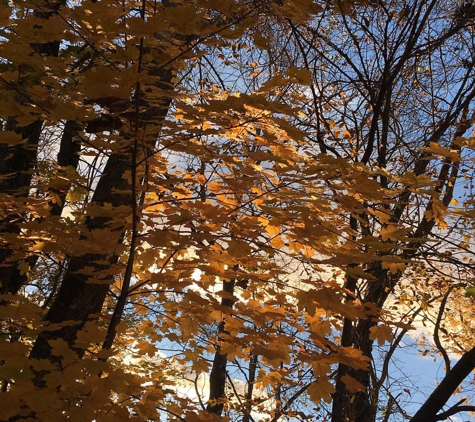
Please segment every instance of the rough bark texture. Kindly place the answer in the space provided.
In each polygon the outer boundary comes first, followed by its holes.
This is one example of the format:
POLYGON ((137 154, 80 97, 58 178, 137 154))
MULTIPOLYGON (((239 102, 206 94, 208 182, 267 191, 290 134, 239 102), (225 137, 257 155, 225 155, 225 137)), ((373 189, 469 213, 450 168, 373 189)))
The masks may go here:
MULTIPOLYGON (((12 146, 5 144, 0 144, 0 193, 4 195, 3 203, 9 203, 17 201, 21 204, 27 201, 33 173, 36 162, 36 156, 43 121, 37 121, 25 127, 18 127, 12 117, 7 123, 6 130, 11 130, 21 134, 22 139, 27 141, 23 144, 12 146)), ((18 268, 18 263, 23 258, 22 254, 14 255, 19 246, 5 240, 9 234, 19 234, 21 230, 22 214, 8 206, 2 213, 3 220, 0 226, 0 234, 6 235, 0 246, 0 294, 17 292, 25 282, 26 278, 18 268)))

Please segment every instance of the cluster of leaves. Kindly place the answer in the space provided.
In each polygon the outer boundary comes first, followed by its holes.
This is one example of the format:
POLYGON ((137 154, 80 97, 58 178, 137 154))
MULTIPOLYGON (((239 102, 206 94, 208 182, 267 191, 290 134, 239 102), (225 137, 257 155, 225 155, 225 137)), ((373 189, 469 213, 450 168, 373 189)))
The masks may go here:
MULTIPOLYGON (((448 351, 462 353, 468 362, 474 352, 465 315, 449 309, 471 309, 472 157, 471 114, 475 92, 474 64, 465 48, 475 46, 471 14, 452 19, 458 6, 437 1, 378 4, 322 3, 306 0, 285 1, 199 0, 52 2, 48 1, 13 1, 0 5, 1 42, 0 223, 0 355, 1 419, 7 421, 214 420, 220 418, 278 421, 282 418, 369 421, 407 415, 387 385, 389 360, 410 326, 421 315, 434 326, 434 346, 449 366, 448 351), (372 353, 375 344, 392 344, 379 369, 372 353), (449 331, 460 326, 460 337, 449 331), (205 378, 210 392, 202 391, 205 378)), ((428 418, 423 407, 413 420, 439 420, 443 399, 428 418)), ((474 367, 467 364, 455 386, 443 389, 449 396, 474 367)), ((469 408, 456 405, 448 413, 469 408)))

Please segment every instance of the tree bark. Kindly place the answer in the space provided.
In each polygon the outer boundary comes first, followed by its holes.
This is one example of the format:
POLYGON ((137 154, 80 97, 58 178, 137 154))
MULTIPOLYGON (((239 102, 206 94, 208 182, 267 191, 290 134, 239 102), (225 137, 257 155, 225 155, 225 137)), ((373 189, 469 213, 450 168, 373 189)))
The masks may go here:
MULTIPOLYGON (((10 207, 5 207, 8 214, 3 217, 3 221, 0 225, 0 235, 4 236, 10 234, 20 234, 23 215, 18 208, 27 201, 36 160, 37 150, 43 122, 37 121, 25 127, 17 127, 14 118, 9 118, 5 129, 17 132, 27 141, 23 144, 12 146, 5 144, 0 144, 0 193, 4 195, 3 202, 10 204, 10 207)), ((16 253, 24 245, 11 243, 4 239, 0 247, 0 294, 11 293, 16 294, 26 280, 26 276, 19 271, 18 264, 25 257, 25 253, 16 253)))
MULTIPOLYGON (((14 116, 8 118, 4 130, 13 131, 21 135, 22 140, 26 140, 26 142, 12 146, 5 143, 0 143, 0 193, 11 197, 11 210, 0 226, 0 234, 6 233, 19 234, 21 230, 20 225, 22 215, 15 211, 17 205, 12 200, 21 203, 26 203, 28 198, 33 174, 37 161, 37 152, 44 120, 40 119, 26 126, 19 127, 14 116)), ((0 294, 10 293, 15 295, 27 280, 26 274, 21 272, 18 267, 19 262, 24 258, 25 253, 15 254, 23 245, 11 244, 5 241, 0 246, 0 294)), ((58 56, 60 43, 56 41, 30 45, 38 55, 51 56, 58 56)), ((46 20, 57 12, 64 2, 60 2, 50 5, 51 9, 46 12, 35 11, 35 15, 46 20)), ((17 101, 20 103, 24 102, 24 98, 17 94, 17 101)))
MULTIPOLYGON (((216 351, 210 376, 210 388, 209 403, 206 410, 211 413, 221 415, 224 407, 224 403, 226 399, 225 394, 227 367, 227 354, 222 354, 220 349, 219 342, 223 340, 219 335, 226 332, 225 323, 225 319, 224 317, 218 326, 218 333, 216 351)), ((229 295, 233 295, 235 280, 231 279, 230 281, 223 281, 223 291, 229 295)), ((228 297, 222 297, 221 306, 231 309, 234 303, 235 302, 228 297)))
MULTIPOLYGON (((113 277, 121 273, 121 268, 117 267, 119 256, 115 249, 111 253, 97 252, 87 252, 82 255, 69 257, 69 263, 57 295, 45 319, 52 323, 62 323, 68 321, 77 321, 76 325, 68 325, 57 331, 45 331, 39 335, 29 356, 38 359, 52 359, 50 346, 47 340, 62 339, 82 357, 85 350, 74 345, 77 333, 88 319, 100 313, 113 277), (84 268, 89 266, 94 268, 88 272, 84 268)), ((91 208, 102 207, 107 203, 112 205, 112 209, 123 206, 130 207, 130 213, 135 219, 133 202, 137 200, 134 196, 130 183, 126 179, 126 173, 133 165, 132 152, 128 147, 111 154, 96 188, 91 203, 91 208)), ((167 114, 172 100, 169 96, 160 99, 161 104, 149 107, 142 113, 137 112, 140 104, 143 108, 144 102, 140 97, 141 87, 137 84, 136 101, 137 105, 136 130, 141 130, 153 125, 153 129, 149 131, 145 146, 145 154, 150 153, 154 146, 160 129, 167 114)), ((169 92, 174 88, 171 83, 175 71, 171 68, 152 67, 148 73, 157 79, 154 86, 169 92)), ((94 216, 94 210, 86 218, 84 240, 96 230, 105 229, 113 216, 94 216)), ((112 231, 116 236, 110 241, 117 246, 121 244, 128 228, 124 226, 119 227, 115 226, 112 231)), ((94 241, 88 247, 94 249, 94 241)))
MULTIPOLYGON (((81 129, 78 123, 74 121, 67 121, 64 126, 60 144, 60 149, 57 156, 57 163, 62 168, 70 167, 76 169, 79 162, 79 154, 81 146, 81 141, 79 137, 79 132, 81 129)), ((51 191, 58 196, 59 201, 51 203, 51 214, 55 216, 60 216, 64 207, 67 194, 72 184, 68 183, 59 189, 51 188, 51 191)))
MULTIPOLYGON (((64 327, 60 331, 44 332, 38 337, 30 356, 37 359, 51 357, 51 349, 47 340, 60 338, 66 341, 73 348, 77 332, 88 319, 91 314, 96 314, 100 312, 109 287, 113 280, 111 276, 107 276, 105 280, 99 277, 118 261, 118 255, 88 252, 83 255, 70 257, 68 266, 57 295, 48 312, 45 319, 52 323, 61 323, 67 321, 78 321, 78 324, 64 327), (84 273, 85 266, 93 266, 94 275, 89 275, 84 273)), ((125 172, 129 167, 128 156, 124 154, 113 154, 107 161, 103 174, 97 185, 91 204, 102 206, 107 202, 111 204, 113 208, 130 204, 132 200, 129 183, 123 178, 125 172)), ((86 232, 92 234, 94 230, 106 228, 112 217, 98 216, 86 218, 86 232)), ((119 245, 122 241, 125 230, 124 226, 113 229, 117 237, 112 241, 119 245)), ((81 357, 85 350, 77 349, 78 353, 81 357)), ((86 234, 82 238, 87 239, 86 234)))

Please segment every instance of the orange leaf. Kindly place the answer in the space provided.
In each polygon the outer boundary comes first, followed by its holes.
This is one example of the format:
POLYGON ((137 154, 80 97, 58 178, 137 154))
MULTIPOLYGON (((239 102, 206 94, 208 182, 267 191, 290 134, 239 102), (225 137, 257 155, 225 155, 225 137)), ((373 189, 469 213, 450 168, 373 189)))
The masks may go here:
POLYGON ((248 243, 241 240, 234 240, 230 242, 227 251, 230 255, 232 255, 237 258, 245 257, 250 255, 252 250, 248 243))
POLYGON ((354 378, 348 375, 344 375, 341 379, 345 384, 347 389, 352 393, 363 392, 365 391, 365 387, 359 382, 354 378))
POLYGON ((377 339, 380 346, 384 345, 386 341, 389 343, 391 343, 393 339, 392 331, 390 327, 386 325, 381 325, 379 326, 371 327, 370 330, 370 339, 373 340, 377 339))
POLYGON ((307 391, 312 401, 316 404, 320 403, 321 400, 323 400, 327 403, 331 403, 332 399, 331 394, 335 393, 335 387, 329 381, 327 377, 320 377, 319 379, 310 385, 307 391))

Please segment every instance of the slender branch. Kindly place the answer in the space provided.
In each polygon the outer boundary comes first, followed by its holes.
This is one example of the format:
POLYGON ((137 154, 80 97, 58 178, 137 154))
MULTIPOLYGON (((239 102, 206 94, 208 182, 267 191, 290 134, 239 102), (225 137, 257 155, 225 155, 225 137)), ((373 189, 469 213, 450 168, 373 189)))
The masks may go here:
POLYGON ((137 139, 135 138, 133 146, 131 172, 132 184, 131 188, 132 194, 132 230, 129 251, 128 259, 124 276, 121 292, 119 297, 110 322, 105 340, 102 347, 106 350, 111 348, 117 333, 117 328, 122 318, 127 300, 132 277, 135 257, 135 253, 137 238, 137 222, 138 218, 137 214, 136 191, 136 169, 137 139))
POLYGON ((454 366, 445 376, 443 380, 428 398, 411 420, 411 422, 433 422, 441 420, 437 412, 439 412, 466 377, 468 377, 475 368, 475 346, 470 351, 466 352, 454 366))
POLYGON ((450 294, 455 288, 455 286, 451 285, 448 290, 444 296, 441 302, 434 330, 434 341, 438 349, 441 353, 445 362, 446 372, 449 372, 451 367, 451 362, 445 349, 441 344, 439 335, 442 319, 448 299, 450 294))
POLYGON ((460 412, 474 412, 475 410, 475 406, 465 405, 467 406, 454 405, 456 406, 453 406, 449 409, 448 410, 437 415, 437 421, 441 420, 445 420, 451 416, 460 412))

